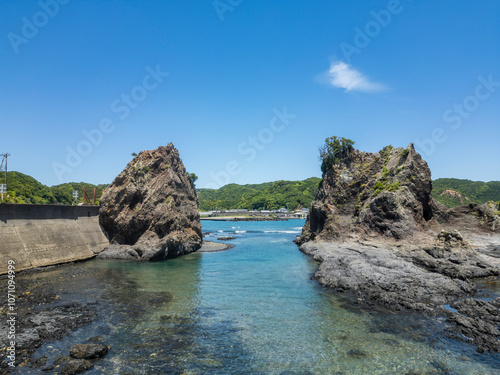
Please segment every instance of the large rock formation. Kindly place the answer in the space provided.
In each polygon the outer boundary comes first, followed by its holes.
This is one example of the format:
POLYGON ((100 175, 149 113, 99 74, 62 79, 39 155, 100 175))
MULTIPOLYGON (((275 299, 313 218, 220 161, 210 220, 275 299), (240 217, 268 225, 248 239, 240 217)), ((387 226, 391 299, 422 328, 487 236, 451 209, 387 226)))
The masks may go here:
POLYGON ((202 241, 201 227, 198 210, 198 200, 194 185, 187 173, 176 148, 171 144, 152 151, 143 151, 133 159, 104 192, 100 202, 100 223, 107 234, 111 244, 99 257, 104 258, 138 259, 143 260, 161 260, 195 251, 200 248, 202 241))
POLYGON ((300 239, 301 243, 315 239, 329 240, 334 239, 347 238, 354 234, 359 235, 377 234, 397 239, 406 238, 414 234, 417 229, 422 228, 432 217, 432 202, 431 193, 432 187, 431 174, 427 164, 410 144, 406 149, 389 146, 377 153, 371 153, 356 151, 336 164, 325 173, 314 202, 312 203, 309 216, 300 239))
POLYGON ((500 208, 496 203, 475 204, 449 209, 431 199, 432 184, 430 171, 426 163, 410 144, 406 149, 387 147, 375 154, 357 151, 345 152, 323 175, 323 179, 311 208, 301 236, 297 240, 301 250, 321 262, 315 277, 322 285, 356 294, 361 301, 380 304, 395 310, 408 309, 447 316, 455 325, 450 330, 457 338, 474 342, 481 350, 500 351, 500 332, 497 328, 500 314, 495 312, 500 300, 485 302, 473 298, 478 292, 471 279, 481 277, 497 278, 500 274, 500 259, 495 255, 500 254, 500 208), (454 307, 459 313, 446 309, 445 304, 454 307))

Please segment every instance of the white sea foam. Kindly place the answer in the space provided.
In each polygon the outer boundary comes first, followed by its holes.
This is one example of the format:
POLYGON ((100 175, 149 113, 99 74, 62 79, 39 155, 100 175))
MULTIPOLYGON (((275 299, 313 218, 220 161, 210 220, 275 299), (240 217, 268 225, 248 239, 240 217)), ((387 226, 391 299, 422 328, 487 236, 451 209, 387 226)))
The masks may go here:
POLYGON ((302 231, 291 230, 267 230, 269 231, 264 231, 264 233, 283 233, 300 234, 301 232, 302 231))

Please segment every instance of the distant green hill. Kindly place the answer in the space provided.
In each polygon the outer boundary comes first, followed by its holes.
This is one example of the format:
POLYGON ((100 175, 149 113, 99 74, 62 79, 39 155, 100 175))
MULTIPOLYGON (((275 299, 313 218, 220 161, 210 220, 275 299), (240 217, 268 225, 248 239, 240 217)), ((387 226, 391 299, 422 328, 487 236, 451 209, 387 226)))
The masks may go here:
MULTIPOLYGON (((95 185, 87 183, 67 183, 49 187, 42 184, 32 177, 19 172, 12 171, 7 173, 7 193, 4 197, 4 203, 22 203, 45 204, 68 204, 81 203, 83 195, 83 187, 86 187, 87 195, 91 200, 93 197, 93 188, 96 188, 96 198, 99 199, 103 189, 108 185, 95 185), (79 190, 78 199, 75 201, 72 197, 73 190, 79 190)), ((1 180, 3 184, 3 173, 1 180)))
MULTIPOLYGON (((308 207, 314 198, 320 179, 312 177, 302 181, 279 181, 246 185, 228 184, 219 189, 198 189, 199 207, 201 211, 216 209, 278 209, 284 207, 294 210, 297 206, 308 207)), ((103 190, 107 185, 103 184, 97 185, 86 183, 66 183, 49 187, 42 184, 32 177, 22 173, 13 171, 8 173, 8 191, 4 198, 5 203, 65 204, 82 203, 83 189, 85 185, 88 197, 91 201, 93 197, 93 189, 96 188, 96 199, 99 200, 103 190), (72 197, 73 189, 79 192, 76 203, 72 197)), ((448 207, 453 207, 471 202, 480 203, 491 201, 500 202, 500 181, 484 182, 450 178, 442 178, 433 181, 433 189, 432 194, 435 199, 448 207)), ((0 183, 4 183, 1 175, 0 183)))
POLYGON ((432 194, 435 199, 448 207, 454 207, 472 202, 479 203, 484 203, 490 201, 500 201, 500 181, 483 182, 466 180, 467 179, 442 178, 433 181, 433 189, 432 194))
MULTIPOLYGON (((14 172, 7 172, 7 195, 4 194, 4 202, 9 203, 24 203, 47 204, 52 204, 57 202, 50 188, 42 184, 32 177, 19 172, 12 171, 14 172)), ((1 183, 4 183, 4 175, 2 174, 1 179, 1 183)))
POLYGON ((278 181, 259 184, 244 185, 230 184, 224 186, 218 189, 198 189, 199 207, 200 211, 205 211, 215 209, 278 209, 284 207, 294 210, 297 206, 308 207, 314 198, 320 179, 321 178, 312 177, 302 181, 278 181))

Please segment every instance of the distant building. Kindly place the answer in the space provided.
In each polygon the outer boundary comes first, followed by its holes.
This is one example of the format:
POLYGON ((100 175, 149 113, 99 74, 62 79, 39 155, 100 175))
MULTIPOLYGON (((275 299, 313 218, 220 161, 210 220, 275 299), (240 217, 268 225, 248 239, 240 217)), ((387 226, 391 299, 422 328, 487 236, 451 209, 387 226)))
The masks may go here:
POLYGON ((303 209, 301 210, 297 210, 293 212, 291 216, 295 218, 303 218, 303 219, 307 218, 307 217, 309 210, 310 209, 303 209))

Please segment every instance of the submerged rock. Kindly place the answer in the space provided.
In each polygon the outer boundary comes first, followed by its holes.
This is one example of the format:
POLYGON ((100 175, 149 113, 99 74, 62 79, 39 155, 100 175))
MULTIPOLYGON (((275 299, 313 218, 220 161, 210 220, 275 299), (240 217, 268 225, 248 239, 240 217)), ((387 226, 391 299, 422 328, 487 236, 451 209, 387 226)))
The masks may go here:
POLYGON ((71 357, 75 358, 92 359, 102 357, 108 353, 109 349, 106 345, 101 344, 97 343, 91 343, 87 344, 81 344, 73 345, 70 349, 70 353, 71 357))
POLYGON ((478 351, 481 352, 485 350, 500 352, 500 297, 490 301, 479 300, 472 298, 468 298, 454 302, 451 306, 459 312, 448 311, 450 321, 454 322, 456 325, 449 330, 456 335, 455 337, 464 341, 473 341, 478 347, 478 351))
POLYGON ((209 241, 204 241, 202 247, 197 251, 200 252, 215 252, 224 251, 230 249, 234 247, 235 246, 230 244, 224 243, 220 243, 209 241))
POLYGON ((105 249, 98 257, 109 259, 161 260, 195 251, 201 247, 202 237, 196 190, 174 146, 170 144, 151 151, 143 151, 133 159, 104 192, 101 199, 99 215, 100 223, 107 234, 112 245, 105 249))
POLYGON ((92 368, 93 364, 86 360, 82 359, 72 359, 62 368, 61 373, 63 375, 72 375, 81 373, 86 371, 92 368))
POLYGON ((218 237, 217 240, 225 241, 237 239, 236 238, 235 236, 220 236, 222 237, 218 237))

